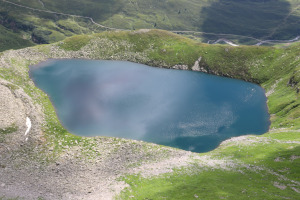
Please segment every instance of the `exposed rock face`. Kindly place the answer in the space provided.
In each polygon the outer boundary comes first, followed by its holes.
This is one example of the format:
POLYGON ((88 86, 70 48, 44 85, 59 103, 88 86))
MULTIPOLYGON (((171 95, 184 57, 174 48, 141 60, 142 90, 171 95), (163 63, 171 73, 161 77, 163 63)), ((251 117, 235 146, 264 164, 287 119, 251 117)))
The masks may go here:
MULTIPOLYGON (((0 135, 0 197, 3 195, 8 198, 21 197, 25 199, 36 199, 40 197, 51 200, 58 199, 104 199, 102 200, 113 199, 114 195, 118 193, 127 186, 123 181, 115 181, 120 175, 128 173, 131 165, 135 166, 138 162, 152 161, 147 165, 154 169, 160 166, 156 164, 158 155, 162 159, 167 159, 170 155, 176 161, 184 158, 188 160, 193 153, 175 150, 170 148, 163 149, 159 152, 145 149, 146 143, 137 141, 121 140, 117 142, 112 138, 96 137, 91 143, 93 147, 94 151, 87 153, 82 142, 72 147, 64 146, 64 152, 53 152, 53 148, 45 148, 42 138, 41 130, 43 115, 39 110, 39 105, 35 105, 30 97, 20 88, 4 80, 0 80, 0 121, 1 129, 9 127, 13 124, 19 129, 11 133, 0 135), (26 128, 26 117, 30 117, 32 124, 32 128, 27 136, 24 135, 26 128), (46 160, 52 154, 56 157, 55 162, 46 160), (92 159, 85 159, 90 155, 95 154, 92 159), (25 141, 28 136, 29 140, 25 141)), ((186 165, 186 163, 180 163, 172 162, 167 160, 167 167, 172 168, 176 166, 186 165)), ((152 146, 156 149, 158 145, 152 144, 147 144, 148 148, 152 146)))
POLYGON ((192 66, 192 70, 195 71, 203 71, 200 67, 199 65, 202 59, 202 57, 198 57, 200 58, 196 61, 195 62, 194 66, 192 66))
POLYGON ((0 81, 0 128, 3 129, 7 128, 13 125, 14 124, 15 126, 22 127, 24 121, 26 117, 26 110, 21 99, 15 97, 14 95, 7 86, 0 81))
MULTIPOLYGON (((101 199, 105 200, 112 199, 114 195, 119 193, 127 185, 123 182, 116 179, 122 175, 129 173, 133 174, 140 173, 144 176, 148 176, 157 175, 172 171, 175 167, 189 166, 195 159, 202 160, 197 154, 175 149, 137 141, 132 141, 123 139, 119 140, 114 138, 96 137, 91 140, 75 141, 76 145, 70 146, 64 144, 65 138, 61 138, 56 145, 63 151, 55 151, 55 145, 51 140, 43 139, 42 126, 44 119, 42 110, 39 105, 34 103, 33 99, 26 94, 21 88, 7 81, 0 79, 0 112, 1 128, 10 126, 15 123, 17 130, 7 135, 0 136, 0 153, 5 152, 4 160, 0 160, 0 194, 8 198, 21 197, 25 199, 36 199, 39 197, 50 200, 55 199, 101 199), (32 128, 26 137, 24 134, 27 129, 26 122, 28 116, 32 123, 32 128)), ((12 66, 7 60, 12 56, 20 62, 22 57, 29 57, 35 63, 46 58, 33 51, 28 51, 25 49, 16 52, 14 56, 12 51, 7 52, 6 55, 0 58, 0 67, 13 68, 19 73, 23 73, 28 76, 26 68, 17 68, 12 66)), ((188 65, 179 65, 174 68, 183 69, 188 69, 188 65)), ((71 57, 71 54, 63 54, 63 56, 71 57)), ((203 164, 207 166, 208 162, 203 164)))
POLYGON ((140 29, 138 30, 133 32, 133 34, 142 33, 146 33, 150 31, 152 29, 140 29))
MULTIPOLYGON (((42 125, 51 125, 44 121, 40 106, 44 106, 40 102, 36 103, 28 94, 36 98, 31 91, 26 90, 27 94, 20 88, 0 78, 0 130, 11 126, 15 123, 18 129, 8 134, 0 134, 0 200, 2 196, 9 198, 36 199, 41 198, 50 200, 65 199, 102 199, 106 200, 110 199, 127 185, 123 182, 116 179, 122 175, 139 173, 143 176, 149 177, 170 172, 175 168, 199 166, 201 170, 208 168, 237 171, 245 165, 225 157, 219 158, 207 156, 142 142, 122 139, 102 137, 73 139, 70 135, 59 135, 52 130, 47 134, 42 134, 42 125), (29 117, 33 125, 27 136, 23 135, 27 129, 25 117, 29 117), (8 155, 3 156, 2 152, 8 155)), ((189 69, 216 74, 221 72, 211 70, 205 63, 205 57, 196 60, 194 66, 180 65, 173 66, 161 60, 156 61, 149 58, 148 54, 153 50, 153 46, 142 52, 133 52, 132 44, 127 41, 115 42, 106 38, 96 38, 78 51, 66 51, 56 44, 50 45, 46 48, 42 46, 14 51, 7 51, 0 56, 0 69, 10 70, 9 73, 16 74, 21 81, 27 81, 27 86, 33 84, 28 78, 28 65, 36 64, 49 58, 70 58, 126 60, 160 67, 180 69, 189 69), (122 47, 126 50, 119 51, 122 47)), ((242 144, 253 144, 256 140, 261 144, 261 137, 240 137, 221 144, 231 145, 230 142, 242 144)), ((139 34, 149 30, 142 30, 132 34, 139 34)), ((298 157, 292 156, 291 160, 298 157)), ((230 74, 220 74, 226 76, 230 74)), ((19 86, 25 88, 22 84, 19 86)), ((256 167, 252 168, 257 171, 256 167)))
MULTIPOLYGON (((138 166, 145 163, 158 174, 166 172, 165 168, 171 169, 175 167, 186 166, 187 163, 178 163, 173 161, 182 160, 193 160, 189 157, 195 153, 180 151, 167 147, 163 148, 153 144, 148 144, 140 141, 118 140, 114 138, 96 137, 91 140, 88 140, 90 147, 86 148, 87 143, 82 141, 73 146, 63 145, 65 137, 58 141, 58 146, 63 149, 62 152, 54 150, 55 144, 50 140, 44 139, 45 135, 41 132, 44 121, 43 113, 41 107, 38 103, 34 103, 33 99, 25 93, 23 89, 12 83, 5 80, 0 79, 0 130, 13 126, 18 127, 8 134, 0 134, 0 198, 3 195, 8 198, 20 197, 26 199, 36 199, 41 196, 44 199, 104 199, 102 200, 112 199, 114 195, 119 193, 126 185, 124 182, 115 180, 120 176, 129 172, 133 173, 137 171, 128 166, 138 166), (26 123, 26 117, 30 118, 32 125, 30 132, 25 136, 27 128, 26 123), (166 160, 164 166, 156 163, 161 160, 166 160), (86 151, 92 147, 93 151, 86 151)), ((11 67, 10 64, 5 64, 1 66, 11 67)), ((23 72, 26 73, 24 68, 19 70, 23 72)), ((34 55, 30 58, 34 59, 34 55)))
POLYGON ((186 65, 176 65, 172 67, 173 69, 184 70, 188 70, 188 66, 186 65))
POLYGON ((24 143, 26 138, 24 134, 27 128, 26 123, 26 117, 30 118, 33 123, 32 128, 28 134, 28 138, 31 142, 35 142, 39 140, 41 136, 41 127, 43 116, 39 105, 34 105, 32 99, 20 88, 7 81, 0 79, 0 130, 4 131, 11 129, 7 134, 0 134, 0 142, 6 145, 10 150, 16 150, 24 143))

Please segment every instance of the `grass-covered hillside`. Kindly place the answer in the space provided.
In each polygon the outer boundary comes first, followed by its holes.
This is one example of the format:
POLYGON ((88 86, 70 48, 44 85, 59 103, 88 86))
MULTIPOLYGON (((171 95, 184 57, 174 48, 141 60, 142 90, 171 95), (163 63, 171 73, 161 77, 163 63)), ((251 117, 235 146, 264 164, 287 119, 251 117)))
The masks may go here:
POLYGON ((34 44, 32 41, 19 37, 19 35, 8 29, 7 28, 0 25, 0 51, 3 51, 9 49, 18 49, 30 46, 33 46, 34 44))
POLYGON ((154 30, 150 32, 141 30, 136 32, 108 32, 97 35, 89 36, 76 36, 67 39, 56 45, 61 49, 67 52, 83 52, 81 57, 84 57, 84 50, 94 52, 88 55, 91 59, 102 58, 106 59, 129 60, 144 63, 153 66, 158 66, 170 68, 176 65, 187 65, 189 69, 193 68, 195 61, 200 60, 199 65, 200 70, 208 73, 250 81, 261 85, 265 88, 269 95, 269 109, 272 116, 272 124, 271 128, 291 127, 300 128, 300 122, 297 109, 299 103, 298 98, 300 75, 298 75, 299 63, 300 45, 297 43, 287 48, 247 46, 234 47, 221 45, 211 45, 198 43, 192 40, 164 31, 154 30), (99 37, 100 45, 93 41, 99 37), (276 93, 269 92, 277 89, 276 93), (109 41, 110 49, 108 45, 105 41, 109 41), (99 47, 104 44, 104 48, 99 47))
MULTIPOLYGON (((24 38, 38 44, 55 42, 75 34, 91 33, 96 32, 103 31, 104 29, 91 23, 90 19, 51 13, 49 11, 73 15, 78 15, 93 18, 95 22, 99 23, 112 28, 133 30, 143 28, 151 29, 155 28, 168 30, 193 31, 204 32, 213 34, 197 33, 198 34, 190 33, 204 42, 211 40, 216 40, 224 37, 240 43, 249 44, 254 44, 258 42, 251 37, 261 40, 287 40, 292 39, 299 35, 300 31, 299 25, 300 21, 300 2, 296 0, 265 0, 261 1, 255 0, 171 0, 167 1, 147 0, 88 0, 84 1, 78 0, 24 0, 20 1, 16 0, 0 1, 0 24, 16 33, 20 38, 24 38), (8 2, 16 3, 21 6, 26 6, 31 8, 19 7, 8 2), (214 34, 233 34, 242 36, 215 35, 214 34), (33 10, 29 8, 42 10, 43 11, 33 10)), ((10 49, 9 45, 6 49, 10 49)))
MULTIPOLYGON (((27 198, 64 199, 94 199, 104 192, 102 188, 115 189, 115 183, 126 183, 114 198, 119 199, 260 199, 298 199, 300 194, 300 106, 299 94, 300 80, 300 43, 284 48, 248 46, 235 47, 224 45, 213 45, 203 44, 165 31, 155 30, 107 32, 99 34, 74 36, 54 44, 37 46, 13 51, 6 51, 0 54, 0 80, 8 81, 3 86, 16 93, 21 87, 35 106, 41 106, 33 112, 41 111, 42 122, 38 122, 32 112, 27 113, 34 123, 34 127, 40 127, 35 141, 30 135, 27 143, 11 147, 15 159, 7 164, 1 164, 1 168, 10 184, 7 186, 6 180, 0 180, 5 183, 0 189, 0 198, 13 197, 6 188, 18 186, 17 196, 27 198), (71 135, 60 124, 48 97, 34 86, 28 75, 28 65, 36 64, 49 58, 72 58, 125 60, 142 63, 157 67, 184 69, 190 69, 244 80, 260 84, 266 91, 272 124, 269 132, 259 136, 243 136, 225 141, 215 150, 207 153, 197 154, 150 144, 113 138, 98 137, 94 138, 84 138, 71 135), (23 180, 27 185, 17 185, 23 180), (51 184, 47 185, 45 180, 51 180, 51 184), (33 176, 24 176, 29 171, 33 176), (13 177, 20 174, 16 182, 13 177), (80 168, 88 170, 83 172, 80 168)), ((17 137, 19 129, 13 124, 5 129, 13 131, 2 133, 0 143, 9 146, 12 139, 17 137)), ((24 134, 21 130, 20 135, 24 134)))

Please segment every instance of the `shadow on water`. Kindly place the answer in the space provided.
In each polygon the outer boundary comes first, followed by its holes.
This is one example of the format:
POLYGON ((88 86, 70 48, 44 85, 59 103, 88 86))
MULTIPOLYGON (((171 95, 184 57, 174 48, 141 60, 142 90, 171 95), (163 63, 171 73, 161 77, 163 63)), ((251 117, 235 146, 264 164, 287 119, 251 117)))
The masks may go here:
MULTIPOLYGON (((161 143, 162 145, 175 147, 181 149, 194 152, 202 152, 200 153, 212 151, 217 148, 222 142, 231 138, 241 136, 230 129, 226 129, 226 127, 221 127, 221 129, 219 129, 217 134, 205 135, 200 136, 196 137, 177 137, 169 143, 161 143)), ((252 135, 259 135, 264 133, 264 131, 256 132, 256 133, 252 135)))
MULTIPOLYGON (((291 11, 296 8, 291 6, 289 2, 282 0, 218 0, 210 5, 209 7, 205 7, 201 10, 200 15, 205 18, 201 28, 204 32, 216 33, 233 34, 248 36, 250 36, 261 39, 292 39, 300 34, 300 18, 291 11)), ((212 36, 204 36, 208 39, 217 39, 212 36)), ((242 43, 246 41, 238 41, 242 43)))

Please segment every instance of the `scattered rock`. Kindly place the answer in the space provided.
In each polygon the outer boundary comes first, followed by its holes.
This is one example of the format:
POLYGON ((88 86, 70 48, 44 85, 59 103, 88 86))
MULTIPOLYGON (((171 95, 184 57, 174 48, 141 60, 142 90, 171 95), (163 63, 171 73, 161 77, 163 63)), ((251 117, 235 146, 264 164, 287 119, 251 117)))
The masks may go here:
POLYGON ((201 71, 201 69, 199 65, 202 59, 202 57, 198 57, 200 58, 196 61, 195 62, 194 66, 192 68, 193 71, 201 71))
POLYGON ((300 159, 300 156, 292 155, 290 158, 291 161, 293 161, 297 159, 300 159))
POLYGON ((288 187, 284 185, 277 182, 274 182, 273 185, 278 188, 282 190, 284 190, 288 187))
POLYGON ((184 70, 188 70, 188 66, 186 65, 176 65, 171 68, 173 69, 184 70))

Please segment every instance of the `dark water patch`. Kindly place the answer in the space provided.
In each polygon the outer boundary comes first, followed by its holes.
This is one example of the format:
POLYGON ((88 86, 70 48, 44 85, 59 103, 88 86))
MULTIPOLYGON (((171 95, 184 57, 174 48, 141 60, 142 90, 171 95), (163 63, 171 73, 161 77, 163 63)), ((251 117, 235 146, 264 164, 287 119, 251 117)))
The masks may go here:
POLYGON ((109 136, 141 140, 197 152, 205 152, 214 149, 223 141, 231 137, 248 134, 261 134, 268 131, 270 122, 263 89, 256 85, 242 81, 209 75, 198 72, 163 69, 156 68, 130 62, 116 61, 69 60, 50 60, 30 69, 30 74, 36 85, 49 95, 56 109, 58 117, 64 126, 73 134, 84 136, 109 136))

